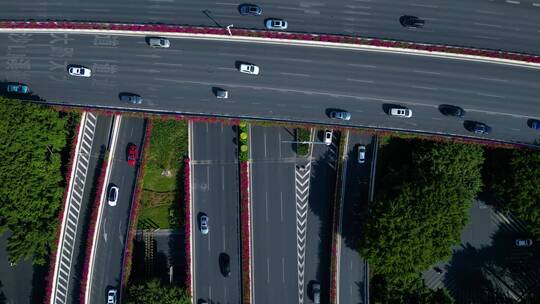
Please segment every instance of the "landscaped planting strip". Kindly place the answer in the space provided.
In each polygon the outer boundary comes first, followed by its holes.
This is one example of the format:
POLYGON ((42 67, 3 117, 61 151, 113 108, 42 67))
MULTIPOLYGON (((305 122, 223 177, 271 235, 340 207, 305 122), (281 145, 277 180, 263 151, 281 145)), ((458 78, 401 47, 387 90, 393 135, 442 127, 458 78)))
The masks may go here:
POLYGON ((137 221, 137 217, 140 204, 140 197, 142 192, 144 172, 148 158, 148 153, 145 153, 148 149, 153 126, 152 121, 148 119, 146 123, 145 135, 143 141, 142 149, 140 151, 139 159, 141 159, 136 179, 136 187, 133 195, 128 226, 128 234, 124 250, 123 263, 120 288, 121 288, 121 294, 128 282, 131 271, 132 264, 133 242, 136 233, 137 221))
MULTIPOLYGON (((332 44, 338 43, 356 45, 362 45, 383 48, 406 49, 433 53, 433 52, 507 60, 531 63, 540 63, 540 56, 497 50, 491 50, 430 44, 357 37, 353 36, 320 34, 283 32, 231 28, 231 36, 303 41, 314 41, 332 44)), ((105 35, 107 31, 149 32, 162 33, 180 33, 202 35, 230 36, 228 31, 224 28, 173 25, 153 24, 96 23, 90 22, 18 21, 2 21, 0 25, 0 29, 39 30, 87 30, 102 31, 105 35)))
POLYGON ((250 269, 251 257, 250 253, 251 251, 250 246, 251 242, 250 227, 250 212, 249 175, 249 161, 242 161, 240 164, 240 196, 241 230, 241 257, 242 279, 242 285, 243 303, 247 304, 251 303, 251 280, 250 276, 251 274, 250 269))
POLYGON ((184 229, 186 268, 185 267, 186 274, 185 279, 185 283, 188 288, 189 293, 193 295, 192 277, 191 270, 191 234, 191 193, 190 162, 190 158, 188 157, 184 159, 184 174, 183 178, 184 184, 184 229))
POLYGON ((56 267, 56 256, 58 248, 60 237, 61 231, 61 227, 65 210, 67 203, 67 198, 69 189, 69 185, 72 179, 72 173, 74 163, 74 159, 79 138, 79 134, 81 130, 82 121, 82 117, 79 116, 79 120, 77 124, 77 127, 74 138, 72 142, 69 159, 67 166, 66 181, 66 185, 63 197, 61 208, 58 214, 58 224, 56 230, 55 246, 52 249, 50 257, 48 272, 45 281, 46 286, 46 290, 44 299, 43 304, 49 304, 52 295, 54 271, 56 267))

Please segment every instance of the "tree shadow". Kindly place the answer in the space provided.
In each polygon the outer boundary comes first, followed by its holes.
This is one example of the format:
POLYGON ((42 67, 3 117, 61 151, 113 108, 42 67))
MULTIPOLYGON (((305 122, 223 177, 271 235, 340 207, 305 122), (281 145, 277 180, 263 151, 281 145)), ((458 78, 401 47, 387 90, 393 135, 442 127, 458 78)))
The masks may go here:
MULTIPOLYGON (((330 296, 330 285, 331 277, 330 266, 332 247, 333 217, 336 188, 336 171, 330 167, 329 163, 333 163, 337 166, 336 158, 339 151, 334 155, 330 150, 326 150, 323 155, 311 163, 310 191, 308 203, 308 207, 315 215, 319 217, 320 225, 318 233, 320 241, 318 248, 318 263, 316 271, 316 278, 320 278, 321 292, 321 303, 325 303, 329 302, 330 296)), ((306 296, 309 290, 306 287, 306 296)), ((340 134, 336 134, 338 137, 338 143, 340 134)), ((306 278, 307 281, 313 278, 306 278)))
POLYGON ((530 248, 519 248, 514 245, 514 236, 506 230, 500 229, 493 234, 491 246, 476 248, 469 244, 465 244, 455 250, 450 261, 446 267, 447 271, 443 279, 443 283, 457 302, 480 303, 510 303, 538 296, 540 291, 540 263, 538 247, 530 248))

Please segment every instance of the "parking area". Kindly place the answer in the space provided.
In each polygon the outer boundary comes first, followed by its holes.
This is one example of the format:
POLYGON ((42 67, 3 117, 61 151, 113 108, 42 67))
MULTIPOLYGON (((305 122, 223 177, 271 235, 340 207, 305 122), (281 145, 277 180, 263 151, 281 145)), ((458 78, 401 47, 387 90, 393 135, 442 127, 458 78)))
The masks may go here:
POLYGON ((470 221, 461 235, 461 244, 455 247, 450 262, 442 263, 423 273, 422 276, 427 286, 434 289, 446 286, 457 303, 487 303, 517 301, 529 293, 540 289, 540 261, 537 243, 527 247, 516 246, 516 240, 529 238, 525 224, 509 216, 502 214, 480 200, 473 202, 470 212, 470 221), (436 271, 437 266, 440 270, 436 271))

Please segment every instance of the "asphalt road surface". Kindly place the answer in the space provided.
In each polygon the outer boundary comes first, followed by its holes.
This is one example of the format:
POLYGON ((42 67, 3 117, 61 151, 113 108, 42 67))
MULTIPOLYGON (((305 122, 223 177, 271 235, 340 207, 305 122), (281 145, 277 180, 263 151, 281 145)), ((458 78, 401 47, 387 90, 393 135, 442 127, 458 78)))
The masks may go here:
POLYGON ((102 202, 104 206, 100 227, 96 227, 98 235, 96 247, 93 274, 91 287, 90 303, 106 303, 107 291, 112 288, 119 289, 121 280, 124 252, 127 234, 129 217, 136 179, 138 164, 134 167, 127 165, 127 146, 131 143, 137 145, 140 150, 145 132, 145 122, 142 118, 130 117, 123 117, 121 123, 118 135, 116 148, 111 165, 110 172, 109 184, 105 186, 108 191, 110 184, 115 184, 119 189, 118 201, 115 207, 109 206, 106 199, 102 202))
POLYGON ((194 241, 194 271, 195 285, 194 304, 205 299, 209 303, 234 304, 241 302, 240 226, 239 219, 239 167, 237 159, 237 132, 235 126, 215 123, 193 123, 191 138, 192 145, 193 193, 193 220, 197 228, 192 232, 194 241), (223 252, 230 256, 230 274, 227 278, 221 273, 219 257, 223 252), (209 219, 209 234, 203 235, 199 229, 199 220, 202 213, 206 214, 209 219))
POLYGON ((318 144, 313 144, 310 175, 310 186, 307 213, 306 233, 305 272, 305 292, 307 296, 305 303, 312 303, 313 297, 312 286, 314 281, 319 282, 321 287, 321 302, 325 303, 329 302, 330 279, 330 261, 332 233, 332 219, 335 194, 336 170, 340 133, 336 131, 333 132, 333 139, 330 145, 322 144, 323 136, 324 132, 321 130, 315 133, 315 141, 318 144))
POLYGON ((276 0, 255 2, 263 8, 263 15, 259 17, 241 16, 238 11, 238 5, 243 2, 192 1, 178 0, 159 1, 153 0, 132 0, 128 5, 122 0, 61 1, 22 0, 5 2, 0 13, 0 19, 9 20, 60 20, 158 23, 198 25, 224 27, 231 24, 239 28, 264 28, 264 20, 271 17, 284 18, 289 22, 289 31, 299 32, 344 34, 371 37, 445 44, 538 53, 540 42, 537 38, 540 30, 540 1, 480 0, 457 0, 453 1, 429 0, 402 1, 398 0, 364 0, 360 1, 348 0, 322 1, 315 2, 276 0), (426 20, 424 29, 405 29, 399 23, 399 17, 406 14, 418 16, 426 20))
POLYGON ((97 120, 93 122, 96 124, 90 155, 87 174, 81 206, 81 214, 79 220, 75 243, 76 245, 73 251, 73 259, 70 274, 70 279, 67 299, 72 302, 78 302, 80 294, 80 282, 82 275, 84 264, 84 258, 86 242, 88 222, 90 217, 91 207, 95 199, 96 186, 98 177, 97 171, 101 169, 102 162, 105 156, 105 152, 109 143, 109 137, 113 119, 109 116, 97 115, 97 120))
POLYGON ((343 108, 352 113, 352 119, 346 125, 380 127, 465 135, 472 135, 464 127, 464 120, 442 116, 438 109, 441 104, 459 105, 467 111, 466 119, 485 122, 494 129, 486 138, 532 143, 540 141, 540 132, 528 128, 527 119, 540 117, 539 95, 540 85, 540 70, 522 67, 420 56, 349 50, 252 43, 180 39, 173 39, 171 49, 153 49, 147 46, 142 37, 108 37, 89 35, 52 34, 20 35, 3 35, 0 46, 1 54, 5 60, 0 77, 4 79, 28 84, 38 98, 53 102, 150 110, 329 123, 345 123, 329 119, 325 111, 331 108, 343 108), (406 105, 414 111, 413 117, 408 119, 389 117, 382 106, 389 104, 406 105), (93 69, 93 76, 89 78, 68 76, 66 69, 67 64, 81 64, 93 69), (240 60, 257 64, 262 68, 259 76, 238 73, 236 66, 240 60), (119 92, 139 93, 144 99, 143 103, 136 106, 118 101, 119 92), (211 91, 214 86, 229 89, 230 99, 217 100, 211 91))
POLYGON ((297 161, 305 164, 308 160, 297 160, 293 148, 294 130, 280 127, 273 127, 251 126, 250 139, 251 137, 250 150, 252 162, 251 173, 253 236, 252 240, 253 252, 252 262, 253 266, 253 304, 276 303, 299 303, 299 288, 304 286, 299 284, 297 248, 297 238, 295 200, 295 165, 297 161))
POLYGON ((340 273, 338 297, 340 303, 361 304, 368 303, 366 285, 367 273, 365 260, 358 253, 358 240, 361 235, 359 217, 361 213, 367 210, 369 183, 371 171, 373 144, 373 136, 361 135, 351 132, 348 139, 347 166, 345 185, 345 190, 342 214, 341 241, 340 273), (366 154, 365 161, 362 165, 358 161, 358 147, 362 145, 366 146, 366 154))
POLYGON ((422 277, 428 287, 433 289, 446 288, 457 303, 515 302, 521 297, 525 297, 527 293, 538 294, 538 286, 540 286, 540 262, 538 245, 534 244, 530 247, 518 247, 514 244, 517 238, 528 238, 532 235, 525 223, 509 215, 505 215, 481 200, 476 200, 471 205, 469 212, 470 220, 461 233, 461 243, 453 247, 452 258, 447 262, 442 262, 432 266, 441 268, 442 272, 438 273, 432 268, 423 272, 422 277), (493 298, 496 293, 507 298, 493 298))

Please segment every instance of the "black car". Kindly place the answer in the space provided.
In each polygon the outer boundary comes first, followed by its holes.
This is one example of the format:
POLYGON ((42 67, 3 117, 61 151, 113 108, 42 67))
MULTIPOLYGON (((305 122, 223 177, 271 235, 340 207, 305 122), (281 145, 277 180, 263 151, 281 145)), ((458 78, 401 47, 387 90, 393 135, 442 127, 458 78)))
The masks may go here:
POLYGON ((219 262, 220 270, 223 276, 225 277, 229 277, 230 275, 230 258, 228 254, 224 253, 220 253, 219 258, 219 262))
POLYGON ((259 6, 252 4, 241 4, 239 7, 239 11, 241 15, 246 15, 259 16, 262 14, 262 10, 259 6))
POLYGON ((143 100, 143 99, 140 95, 131 93, 122 93, 120 94, 119 95, 119 99, 124 102, 128 102, 134 104, 141 104, 143 100))
POLYGON ((461 108, 457 106, 449 105, 441 105, 439 108, 440 111, 443 115, 448 116, 452 116, 462 118, 464 117, 466 112, 461 108))
POLYGON ((425 22, 425 21, 415 16, 405 15, 399 18, 400 23, 403 27, 410 28, 421 28, 424 26, 425 22))

